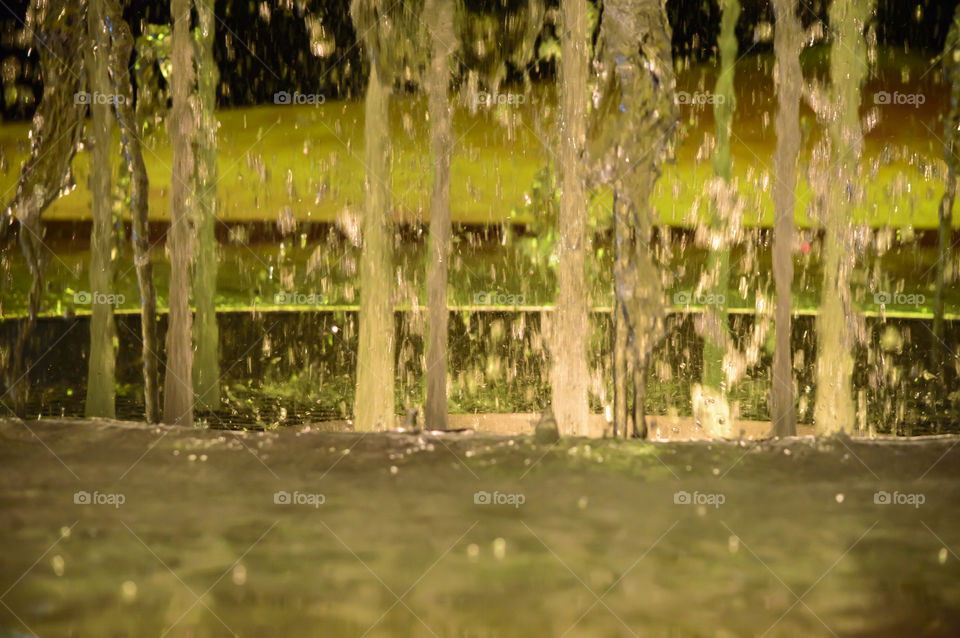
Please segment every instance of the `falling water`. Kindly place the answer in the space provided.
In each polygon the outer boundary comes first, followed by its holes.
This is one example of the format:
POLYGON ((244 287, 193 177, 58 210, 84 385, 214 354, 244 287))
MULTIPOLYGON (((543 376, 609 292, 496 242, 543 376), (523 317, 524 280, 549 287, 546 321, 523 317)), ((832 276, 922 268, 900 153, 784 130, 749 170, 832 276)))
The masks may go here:
POLYGON ((716 123, 716 139, 713 163, 717 195, 712 203, 711 238, 707 277, 713 283, 710 287, 715 299, 722 300, 706 320, 710 325, 704 337, 702 385, 694 388, 694 419, 717 437, 731 435, 731 418, 727 395, 729 379, 724 366, 728 348, 729 315, 726 300, 729 294, 731 219, 736 214, 734 202, 736 190, 732 183, 731 132, 736 107, 735 80, 738 45, 735 31, 741 8, 738 0, 722 0, 720 4, 722 14, 718 47, 720 55, 720 67, 715 89, 714 111, 716 123))
MULTIPOLYGON (((136 104, 141 116, 134 109, 134 96, 128 68, 134 43, 129 25, 123 20, 119 5, 110 1, 107 5, 111 38, 110 71, 116 93, 124 98, 117 101, 114 107, 121 134, 121 140, 131 180, 129 200, 134 256, 141 306, 140 312, 142 345, 141 350, 144 390, 144 418, 149 423, 159 422, 159 347, 157 329, 157 303, 153 267, 150 256, 148 213, 149 203, 149 180, 143 157, 141 138, 143 133, 142 114, 147 99, 137 99, 136 104)), ((140 82, 139 93, 144 97, 150 90, 150 82, 140 82)))
POLYGON ((26 320, 20 324, 10 363, 6 368, 5 383, 12 396, 15 412, 24 415, 30 385, 25 352, 40 312, 44 263, 42 214, 61 194, 73 188, 71 162, 79 147, 87 108, 86 103, 75 98, 86 89, 81 57, 74 54, 84 49, 82 45, 85 27, 79 7, 70 5, 61 11, 50 3, 38 1, 29 7, 25 29, 31 42, 37 46, 44 85, 43 95, 32 122, 30 134, 30 154, 21 171, 14 198, 6 209, 20 222, 19 238, 31 277, 26 320))
POLYGON ((942 65, 949 92, 949 108, 944 120, 944 160, 947 166, 946 185, 939 209, 938 250, 934 308, 933 331, 935 342, 931 350, 931 367, 936 370, 944 366, 943 347, 945 335, 944 325, 945 289, 953 245, 952 236, 952 211, 956 195, 957 181, 960 170, 960 160, 957 156, 960 139, 960 5, 958 5, 948 32, 942 56, 942 65))
POLYGON ((191 0, 171 0, 171 14, 173 22, 172 51, 172 107, 168 122, 169 133, 173 150, 173 165, 170 194, 171 221, 168 236, 168 247, 171 265, 169 296, 169 315, 166 342, 167 361, 164 388, 163 421, 169 424, 191 425, 193 421, 194 388, 192 382, 193 353, 191 340, 192 316, 189 305, 190 279, 189 271, 194 238, 189 219, 189 214, 193 201, 191 189, 194 161, 191 142, 194 128, 193 114, 189 101, 194 79, 192 38, 190 31, 190 18, 191 0))
POLYGON ((795 397, 794 388, 791 320, 793 309, 792 287, 794 278, 794 211, 797 158, 800 152, 800 131, 799 110, 802 80, 800 54, 802 43, 796 0, 775 0, 774 7, 776 22, 775 40, 777 103, 776 133, 777 145, 774 157, 774 190, 775 222, 773 246, 773 265, 776 293, 775 344, 771 386, 771 410, 772 434, 782 437, 796 435, 795 397))
POLYGON ((196 0, 198 23, 196 38, 197 44, 197 102, 199 127, 197 137, 196 177, 195 181, 196 199, 194 207, 196 240, 195 261, 193 268, 193 295, 196 313, 193 329, 193 340, 196 348, 193 361, 194 387, 198 406, 204 410, 216 410, 220 405, 219 338, 215 304, 218 263, 215 230, 217 210, 217 146, 216 89, 219 75, 214 57, 213 46, 215 28, 213 0, 196 0))
POLYGON ((830 152, 829 167, 818 179, 826 196, 821 219, 824 229, 822 298, 818 317, 817 392, 814 420, 818 433, 852 432, 855 422, 852 388, 854 338, 859 322, 851 302, 850 282, 856 254, 853 244, 851 213, 861 190, 859 163, 863 145, 859 111, 861 103, 861 83, 867 74, 866 45, 863 31, 874 6, 873 0, 833 0, 830 9, 830 25, 833 36, 830 53, 830 80, 829 97, 823 96, 817 110, 826 123, 830 152))
POLYGON ((378 38, 389 36, 378 32, 392 24, 386 19, 381 20, 365 0, 353 0, 351 12, 361 32, 367 34, 365 41, 371 61, 365 104, 364 145, 364 163, 367 169, 362 224, 362 253, 359 276, 360 285, 359 342, 357 357, 357 386, 354 413, 354 429, 361 431, 381 430, 394 427, 394 366, 395 350, 393 304, 393 224, 390 216, 391 198, 389 183, 391 179, 388 115, 391 74, 381 77, 388 58, 389 44, 379 42, 378 38))
MULTIPOLYGON (((113 418, 115 414, 115 390, 116 332, 113 303, 100 303, 96 300, 113 294, 114 266, 116 243, 111 205, 112 114, 110 104, 95 102, 89 106, 92 114, 92 162, 90 190, 92 195, 92 219, 89 281, 92 298, 90 329, 90 349, 85 416, 113 418)), ((105 0, 90 0, 87 13, 87 32, 90 44, 85 53, 90 95, 108 95, 113 92, 108 73, 110 40, 105 21, 106 13, 105 0)))
POLYGON ((674 94, 675 82, 670 44, 671 33, 663 5, 655 0, 619 0, 605 4, 598 46, 598 73, 593 118, 588 135, 592 178, 598 183, 609 185, 614 190, 615 294, 615 394, 614 421, 619 433, 627 434, 628 394, 634 401, 634 435, 646 437, 644 410, 647 373, 652 353, 665 334, 664 288, 653 247, 653 228, 657 213, 650 203, 650 195, 659 176, 662 162, 671 152, 678 115, 674 94))
POLYGON ((561 137, 559 156, 561 180, 561 195, 558 220, 558 288, 556 300, 556 314, 550 335, 552 364, 551 375, 553 410, 560 432, 570 435, 586 434, 588 410, 587 336, 589 332, 588 302, 589 297, 585 279, 585 263, 588 246, 586 190, 581 165, 586 132, 587 102, 586 85, 590 52, 586 0, 569 0, 562 3, 562 20, 560 86, 561 137))
POLYGON ((453 149, 451 108, 448 93, 451 77, 450 58, 455 50, 454 15, 452 4, 445 0, 428 0, 424 7, 431 37, 432 58, 427 78, 427 88, 431 129, 431 145, 434 170, 431 200, 430 235, 430 260, 427 278, 427 302, 429 313, 429 341, 426 357, 426 423, 433 429, 447 429, 447 381, 448 359, 447 345, 449 312, 447 302, 447 292, 451 230, 450 207, 450 171, 453 149))

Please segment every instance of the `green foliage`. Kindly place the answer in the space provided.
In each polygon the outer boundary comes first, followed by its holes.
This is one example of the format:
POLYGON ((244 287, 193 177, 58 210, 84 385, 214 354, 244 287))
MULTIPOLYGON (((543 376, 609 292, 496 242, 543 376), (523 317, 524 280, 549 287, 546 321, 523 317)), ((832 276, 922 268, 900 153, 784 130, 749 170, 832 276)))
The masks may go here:
POLYGON ((509 217, 514 220, 522 216, 528 218, 532 215, 533 223, 528 226, 533 234, 514 238, 518 245, 520 255, 540 271, 555 272, 558 262, 555 252, 558 236, 557 221, 559 213, 560 191, 556 171, 552 162, 548 162, 536 174, 531 187, 530 196, 524 211, 513 208, 509 217))
MULTIPOLYGON (((541 38, 537 54, 537 62, 559 62, 561 55, 560 43, 555 31, 544 31, 541 38)), ((593 58, 593 50, 594 36, 596 33, 600 17, 600 11, 594 2, 587 2, 587 31, 589 35, 589 56, 593 58)), ((557 25, 557 29, 562 28, 562 25, 557 25)))
MULTIPOLYGON (((137 119, 144 137, 156 132, 163 133, 163 119, 166 114, 170 97, 168 89, 172 71, 172 43, 171 28, 169 24, 147 24, 142 35, 136 39, 134 54, 134 77, 137 90, 137 119)), ((193 32, 195 49, 199 49, 203 40, 201 30, 197 27, 193 32)), ((196 54, 194 60, 200 59, 196 54)))
POLYGON ((497 87, 506 75, 508 64, 518 71, 525 71, 528 65, 538 61, 536 43, 543 30, 546 11, 544 0, 527 0, 510 3, 488 3, 481 7, 474 2, 459 0, 457 4, 455 24, 463 62, 470 70, 477 72, 485 83, 492 88, 497 87))
POLYGON ((403 2, 379 2, 375 0, 352 0, 350 10, 355 29, 367 50, 367 56, 375 64, 378 75, 384 85, 389 86, 399 83, 419 84, 428 62, 430 36, 423 18, 424 0, 407 0, 403 2))

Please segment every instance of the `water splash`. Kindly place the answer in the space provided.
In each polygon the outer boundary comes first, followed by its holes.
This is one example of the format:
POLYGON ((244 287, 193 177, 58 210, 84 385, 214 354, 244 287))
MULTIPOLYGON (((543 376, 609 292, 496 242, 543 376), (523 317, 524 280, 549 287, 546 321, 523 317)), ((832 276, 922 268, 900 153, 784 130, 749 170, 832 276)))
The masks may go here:
POLYGON ((60 194, 74 188, 70 164, 80 146, 87 103, 75 97, 85 90, 86 77, 81 58, 75 52, 84 50, 85 33, 83 15, 77 6, 71 5, 58 11, 51 3, 37 0, 28 8, 24 34, 32 34, 37 48, 44 85, 43 95, 32 122, 30 133, 30 155, 21 171, 15 196, 6 208, 7 215, 20 221, 19 238, 32 280, 28 303, 28 319, 20 325, 9 366, 5 366, 6 372, 5 385, 10 389, 16 413, 23 414, 28 397, 29 381, 26 377, 25 350, 40 311, 44 263, 42 214, 60 194))
POLYGON ((813 96, 814 109, 824 123, 827 135, 820 148, 814 183, 820 198, 818 217, 824 226, 823 269, 820 310, 817 320, 818 347, 817 356, 817 393, 814 420, 818 433, 852 432, 855 426, 855 412, 852 389, 854 339, 861 330, 861 323, 851 302, 850 280, 857 252, 853 240, 851 212, 862 196, 858 170, 864 142, 859 113, 861 101, 861 84, 868 71, 864 30, 867 18, 873 13, 875 3, 871 0, 833 0, 830 9, 831 46, 830 53, 830 88, 813 96))
POLYGON ((592 121, 588 133, 591 177, 598 183, 609 185, 614 191, 613 207, 615 254, 615 387, 614 421, 620 435, 627 435, 628 393, 633 399, 634 435, 646 436, 644 401, 647 370, 653 350, 665 334, 664 288, 654 252, 653 231, 656 216, 649 200, 663 160, 671 154, 674 133, 678 123, 670 30, 663 5, 655 1, 622 0, 606 3, 601 23, 596 67, 597 73, 592 121))

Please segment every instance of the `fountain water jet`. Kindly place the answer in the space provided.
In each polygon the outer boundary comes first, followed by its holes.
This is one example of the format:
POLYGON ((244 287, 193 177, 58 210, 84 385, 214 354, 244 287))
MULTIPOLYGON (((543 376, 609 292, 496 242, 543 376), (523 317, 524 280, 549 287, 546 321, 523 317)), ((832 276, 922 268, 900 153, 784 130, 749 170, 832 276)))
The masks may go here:
MULTIPOLYGON (((159 352, 156 311, 157 307, 156 294, 150 252, 148 225, 149 183, 141 146, 142 123, 133 108, 134 98, 128 68, 134 42, 129 26, 123 19, 120 2, 116 0, 108 0, 106 5, 108 25, 112 39, 109 69, 117 95, 125 98, 115 103, 115 111, 121 134, 121 140, 131 179, 129 201, 135 266, 140 293, 141 307, 142 367, 144 382, 145 418, 148 423, 159 422, 159 388, 158 384, 159 352)), ((136 109, 140 112, 143 101, 138 99, 136 109)), ((142 93, 148 89, 142 83, 139 88, 142 93)))
POLYGON ((364 162, 367 171, 364 194, 364 211, 361 226, 362 256, 360 262, 360 302, 358 326, 359 338, 356 369, 357 387, 354 410, 354 429, 360 431, 392 429, 395 419, 395 341, 393 265, 394 248, 393 223, 391 219, 391 155, 388 113, 391 88, 395 79, 408 64, 414 43, 424 39, 409 38, 412 24, 423 27, 419 20, 421 12, 398 2, 383 13, 372 0, 353 0, 350 10, 357 32, 361 34, 370 60, 370 73, 365 101, 364 162))
POLYGON ((429 316, 429 338, 426 356, 426 422, 431 429, 448 429, 447 397, 447 344, 449 312, 447 305, 447 291, 451 228, 449 191, 452 148, 452 120, 448 92, 451 79, 450 58, 456 47, 453 24, 454 18, 453 7, 449 0, 427 0, 425 11, 431 37, 432 60, 426 78, 434 171, 431 201, 430 236, 430 257, 427 279, 427 300, 429 316))
POLYGON ((823 271, 820 311, 817 317, 817 333, 818 339, 816 373, 817 386, 814 419, 817 434, 827 435, 839 432, 851 433, 855 426, 855 410, 852 393, 853 356, 855 325, 858 321, 851 299, 850 279, 857 252, 853 246, 850 215, 861 191, 858 172, 863 143, 859 111, 861 103, 861 85, 867 73, 866 46, 863 31, 875 5, 875 0, 833 0, 829 12, 832 41, 830 49, 830 87, 828 96, 815 100, 818 114, 825 122, 828 134, 829 166, 817 181, 826 193, 821 220, 824 226, 823 271))
POLYGON ((775 126, 777 143, 774 158, 774 194, 775 222, 773 242, 773 268, 776 292, 775 323, 775 344, 772 374, 771 401, 772 436, 796 436, 795 398, 792 366, 791 335, 794 234, 794 216, 796 169, 800 148, 799 106, 802 86, 802 73, 799 56, 802 48, 801 29, 798 17, 796 0, 774 0, 773 6, 776 18, 774 48, 776 61, 775 74, 778 108, 775 126))
POLYGON ((675 97, 675 82, 671 46, 671 32, 664 5, 656 0, 610 0, 603 6, 596 66, 598 73, 593 112, 588 133, 588 163, 592 181, 611 186, 614 192, 615 292, 614 314, 615 328, 614 359, 614 433, 628 437, 628 394, 633 395, 633 436, 645 437, 647 433, 644 402, 647 371, 653 352, 665 334, 666 309, 661 271, 654 255, 653 229, 657 214, 649 200, 664 160, 670 155, 679 118, 675 97))
POLYGON ((734 89, 738 45, 735 30, 741 10, 739 0, 721 0, 720 6, 722 14, 718 47, 720 54, 720 70, 714 90, 714 103, 716 142, 713 160, 716 194, 712 204, 713 213, 709 229, 712 249, 708 258, 707 276, 713 280, 711 288, 717 302, 716 309, 704 319, 713 325, 704 332, 702 384, 694 389, 694 418, 699 423, 703 423, 707 430, 717 435, 729 435, 731 426, 730 407, 728 403, 728 377, 724 363, 728 348, 729 314, 726 303, 730 273, 730 218, 734 213, 735 187, 731 184, 732 164, 730 142, 733 117, 736 110, 736 95, 734 89))
MULTIPOLYGON (((92 162, 89 188, 92 196, 89 283, 91 296, 90 340, 85 416, 111 418, 115 417, 115 394, 116 330, 113 304, 97 302, 97 298, 112 293, 114 282, 114 255, 116 246, 111 207, 111 172, 112 120, 110 104, 94 100, 90 107, 92 118, 92 162)), ((112 93, 108 71, 110 40, 107 29, 105 0, 90 0, 87 13, 87 33, 90 45, 84 56, 88 71, 90 95, 108 95, 112 93)))
POLYGON ((167 365, 165 378, 163 419, 166 424, 193 425, 194 391, 192 380, 193 351, 191 342, 192 314, 189 306, 190 280, 189 271, 194 238, 190 223, 190 209, 194 204, 192 191, 194 163, 192 140, 194 129, 193 113, 189 101, 194 78, 193 49, 190 26, 192 0, 171 0, 171 13, 173 22, 171 87, 173 103, 168 122, 168 128, 173 150, 173 165, 171 181, 171 222, 168 234, 168 247, 171 265, 168 326, 166 340, 167 365))
POLYGON ((945 340, 945 288, 953 244, 952 211, 956 195, 958 174, 960 170, 960 159, 956 156, 960 145, 960 72, 960 5, 955 12, 946 40, 941 64, 949 91, 949 108, 944 120, 944 158, 947 168, 945 188, 939 208, 938 253, 935 291, 933 328, 934 340, 931 348, 930 363, 934 371, 941 370, 947 375, 945 352, 949 347, 945 340))
POLYGON ((5 371, 5 386, 12 397, 14 412, 24 416, 30 387, 25 351, 40 311, 44 265, 43 226, 41 216, 48 206, 64 192, 73 188, 73 181, 70 166, 80 144, 87 107, 84 101, 77 101, 76 96, 85 90, 86 81, 81 57, 75 52, 84 50, 85 34, 84 12, 75 4, 58 7, 42 0, 37 0, 28 7, 24 28, 36 44, 43 81, 43 95, 32 120, 30 154, 21 171, 14 197, 6 210, 19 221, 19 239, 31 276, 27 319, 20 324, 14 345, 10 364, 5 371))
POLYGON ((585 271, 586 253, 588 248, 586 194, 581 165, 586 133, 587 103, 586 87, 589 64, 589 38, 586 0, 567 0, 562 3, 560 78, 561 139, 559 153, 561 192, 558 220, 558 287, 555 316, 550 334, 552 407, 560 432, 565 435, 582 435, 586 433, 588 414, 588 396, 587 337, 589 333, 588 296, 585 271))
POLYGON ((198 26, 196 31, 197 55, 197 98, 199 129, 196 140, 197 153, 195 175, 196 205, 191 209, 195 216, 196 244, 193 272, 193 294, 196 312, 193 328, 193 339, 196 350, 193 363, 194 387, 197 403, 204 410, 216 410, 220 404, 219 341, 215 302, 217 277, 217 244, 214 230, 217 219, 217 149, 216 88, 219 76, 213 53, 215 27, 213 0, 196 0, 198 26))

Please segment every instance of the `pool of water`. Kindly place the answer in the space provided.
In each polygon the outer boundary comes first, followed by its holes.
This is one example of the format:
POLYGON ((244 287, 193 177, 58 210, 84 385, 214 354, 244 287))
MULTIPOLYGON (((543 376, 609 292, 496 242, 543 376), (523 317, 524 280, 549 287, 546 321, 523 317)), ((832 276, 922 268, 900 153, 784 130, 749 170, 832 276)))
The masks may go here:
POLYGON ((155 427, 107 421, 2 421, 0 425, 0 544, 0 635, 29 636, 791 636, 955 636, 960 629, 960 528, 957 524, 960 454, 957 438, 890 441, 804 439, 743 445, 734 442, 671 444, 572 439, 548 448, 528 438, 479 435, 325 433, 306 427, 275 432, 233 432, 155 427))

